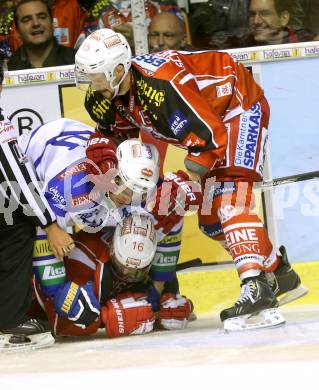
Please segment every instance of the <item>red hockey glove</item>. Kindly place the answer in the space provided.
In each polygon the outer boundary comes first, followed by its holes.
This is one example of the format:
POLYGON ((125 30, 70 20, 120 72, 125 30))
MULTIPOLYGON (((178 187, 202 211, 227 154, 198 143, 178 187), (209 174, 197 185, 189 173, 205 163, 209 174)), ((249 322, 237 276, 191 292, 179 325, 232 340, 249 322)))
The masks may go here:
POLYGON ((166 233, 183 218, 185 212, 190 210, 192 206, 199 206, 202 201, 201 184, 189 180, 189 176, 183 171, 180 170, 175 173, 171 172, 165 175, 164 180, 160 187, 157 189, 156 198, 149 202, 154 204, 153 209, 149 205, 147 208, 151 211, 158 223, 154 226, 157 229, 163 228, 164 233, 166 233))
MULTIPOLYGON (((96 136, 91 138, 88 142, 86 152, 86 158, 93 162, 98 166, 102 173, 106 173, 110 168, 116 168, 117 164, 116 150, 116 146, 108 137, 102 137, 96 136)), ((88 173, 96 174, 100 173, 90 165, 89 168, 93 171, 88 173)))
POLYGON ((183 329, 187 327, 189 317, 193 309, 192 302, 187 298, 178 294, 164 293, 160 300, 160 304, 159 321, 161 326, 165 329, 170 330, 179 329, 183 329))
MULTIPOLYGON (((109 138, 105 137, 98 136, 97 134, 93 134, 88 143, 86 151, 87 163, 87 171, 92 181, 98 188, 105 189, 109 183, 106 182, 108 178, 104 175, 113 168, 117 168, 116 146, 109 138)), ((110 182, 111 178, 110 176, 109 180, 110 182)))
POLYGON ((165 216, 159 221, 155 224, 155 229, 162 229, 162 232, 166 235, 185 217, 180 215, 179 215, 174 212, 172 212, 172 213, 166 216, 165 216))
POLYGON ((145 295, 133 293, 125 296, 120 295, 107 301, 106 305, 101 310, 102 320, 105 325, 106 335, 110 338, 138 334, 138 335, 151 332, 153 328, 155 320, 151 305, 146 299, 145 295))

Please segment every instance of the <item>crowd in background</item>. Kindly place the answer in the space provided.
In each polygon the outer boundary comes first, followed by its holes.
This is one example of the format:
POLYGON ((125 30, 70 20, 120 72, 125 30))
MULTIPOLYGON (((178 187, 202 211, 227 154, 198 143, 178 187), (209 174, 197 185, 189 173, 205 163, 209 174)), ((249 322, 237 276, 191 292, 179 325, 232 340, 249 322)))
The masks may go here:
MULTIPOLYGON (((149 52, 154 52, 166 49, 181 49, 185 50, 206 49, 220 50, 234 48, 319 40, 319 0, 211 0, 193 3, 189 2, 187 9, 180 8, 175 0, 144 0, 148 27, 149 52)), ((9 70, 16 70, 73 64, 75 52, 85 37, 95 30, 105 27, 113 29, 124 34, 134 49, 134 40, 130 0, 13 0, 0 2, 0 47, 10 59, 8 64, 9 70)))

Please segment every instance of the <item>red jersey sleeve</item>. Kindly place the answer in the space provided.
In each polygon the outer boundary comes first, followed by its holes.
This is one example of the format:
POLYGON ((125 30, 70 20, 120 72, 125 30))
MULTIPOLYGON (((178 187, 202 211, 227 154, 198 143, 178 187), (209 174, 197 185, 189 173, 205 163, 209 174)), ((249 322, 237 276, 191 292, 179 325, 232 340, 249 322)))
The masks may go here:
POLYGON ((70 254, 70 256, 65 258, 65 263, 67 278, 80 285, 84 284, 93 279, 98 263, 105 263, 109 261, 109 249, 107 244, 103 239, 103 233, 100 232, 96 233, 88 233, 80 230, 74 237, 75 247, 70 254))

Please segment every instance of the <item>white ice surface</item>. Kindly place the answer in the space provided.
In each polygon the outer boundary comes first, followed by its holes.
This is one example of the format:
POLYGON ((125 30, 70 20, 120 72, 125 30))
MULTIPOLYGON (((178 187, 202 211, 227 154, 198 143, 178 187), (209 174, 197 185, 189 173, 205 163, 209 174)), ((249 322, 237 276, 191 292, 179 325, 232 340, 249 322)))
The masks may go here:
POLYGON ((110 340, 105 339, 102 332, 97 336, 78 341, 72 340, 60 341, 50 348, 26 353, 3 353, 0 357, 0 390, 17 389, 21 390, 34 389, 90 389, 94 386, 105 389, 162 389, 166 390, 175 389, 252 389, 319 389, 319 306, 301 306, 296 308, 281 309, 287 320, 284 326, 268 329, 230 333, 223 332, 217 314, 199 318, 183 331, 162 332, 141 336, 134 336, 110 340))

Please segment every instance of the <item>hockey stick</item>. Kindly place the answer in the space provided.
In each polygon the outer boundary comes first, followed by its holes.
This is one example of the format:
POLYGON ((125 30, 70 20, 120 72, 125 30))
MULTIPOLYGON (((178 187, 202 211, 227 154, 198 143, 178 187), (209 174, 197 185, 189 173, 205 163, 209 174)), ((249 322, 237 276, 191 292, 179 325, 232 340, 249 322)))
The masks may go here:
POLYGON ((177 264, 176 269, 177 272, 190 268, 195 267, 202 270, 206 268, 220 266, 227 266, 232 265, 234 264, 233 260, 220 261, 210 262, 206 262, 204 263, 200 258, 196 258, 196 259, 189 260, 179 264, 177 264))
POLYGON ((199 258, 194 258, 196 259, 189 260, 182 263, 177 264, 176 267, 176 271, 180 271, 188 268, 202 266, 203 264, 201 259, 199 258))
POLYGON ((272 180, 268 181, 264 181, 263 183, 256 183, 255 186, 256 189, 260 188, 262 189, 266 189, 274 187, 280 185, 288 184, 312 179, 317 178, 319 178, 319 171, 313 171, 311 172, 304 173, 288 176, 287 176, 272 180))

